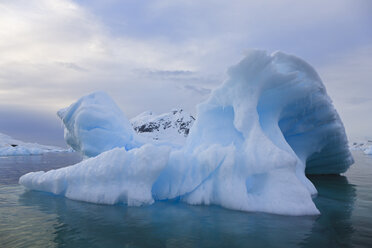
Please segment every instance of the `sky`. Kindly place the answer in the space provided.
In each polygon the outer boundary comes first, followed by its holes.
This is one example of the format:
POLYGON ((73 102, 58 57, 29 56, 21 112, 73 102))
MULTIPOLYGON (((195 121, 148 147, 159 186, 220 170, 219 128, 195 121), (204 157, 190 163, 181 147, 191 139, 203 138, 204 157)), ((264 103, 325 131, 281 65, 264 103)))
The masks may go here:
POLYGON ((0 131, 19 139, 47 144, 63 145, 63 127, 55 114, 58 109, 68 106, 80 97, 97 90, 106 91, 117 103, 129 119, 148 109, 158 113, 167 112, 174 108, 182 108, 194 114, 196 105, 207 98, 210 92, 226 79, 226 72, 229 67, 239 62, 250 49, 264 49, 271 53, 278 50, 299 56, 314 66, 322 79, 343 121, 350 140, 363 139, 372 139, 372 2, 368 0, 319 0, 309 1, 287 0, 248 1, 190 0, 121 0, 0 0, 0 131))

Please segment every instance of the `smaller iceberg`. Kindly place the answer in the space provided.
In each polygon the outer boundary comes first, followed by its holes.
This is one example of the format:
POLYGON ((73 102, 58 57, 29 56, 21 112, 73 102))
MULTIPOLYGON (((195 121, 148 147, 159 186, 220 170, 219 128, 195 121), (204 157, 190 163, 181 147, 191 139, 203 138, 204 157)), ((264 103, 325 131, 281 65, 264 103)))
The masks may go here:
POLYGON ((367 155, 372 155, 372 145, 370 146, 364 150, 364 153, 367 155))
POLYGON ((361 151, 365 154, 368 155, 372 155, 372 141, 370 140, 366 140, 368 141, 363 141, 353 142, 349 144, 350 150, 361 151))
MULTIPOLYGON (((62 195, 72 199, 96 203, 114 204, 123 203, 133 206, 151 203, 156 200, 179 200, 191 204, 213 204, 235 210, 252 211, 291 215, 315 215, 320 213, 311 198, 318 192, 305 174, 337 174, 345 172, 353 162, 343 124, 332 103, 319 76, 311 66, 297 57, 279 52, 271 54, 261 51, 253 51, 240 62, 228 70, 228 79, 210 94, 209 99, 199 105, 196 118, 183 145, 179 146, 171 142, 145 139, 136 133, 130 122, 107 94, 98 92, 83 97, 66 109, 61 110, 58 114, 65 125, 65 140, 74 149, 89 158, 73 166, 47 172, 32 172, 21 177, 19 182, 27 188, 62 195)), ((150 120, 149 114, 145 114, 132 123, 150 120)))
POLYGON ((130 123, 116 104, 105 92, 96 92, 83 97, 67 108, 60 110, 57 114, 61 119, 65 126, 65 130, 64 134, 67 144, 76 151, 87 157, 92 157, 116 147, 123 147, 127 150, 141 146, 130 123))
POLYGON ((50 152, 68 152, 69 150, 54 146, 50 146, 42 145, 35 143, 28 143, 21 141, 15 139, 9 136, 2 133, 0 133, 0 156, 15 156, 34 155, 38 155, 50 152))

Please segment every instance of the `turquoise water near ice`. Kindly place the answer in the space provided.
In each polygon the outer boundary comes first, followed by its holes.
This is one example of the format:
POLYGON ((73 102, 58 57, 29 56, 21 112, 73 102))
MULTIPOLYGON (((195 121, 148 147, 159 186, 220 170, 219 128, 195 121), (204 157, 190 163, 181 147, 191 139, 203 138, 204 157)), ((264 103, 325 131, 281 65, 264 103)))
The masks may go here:
POLYGON ((353 153, 356 162, 345 175, 317 176, 309 177, 320 193, 314 200, 322 215, 295 217, 258 213, 251 213, 227 210, 216 206, 192 206, 178 202, 157 202, 151 206, 137 207, 99 205, 69 200, 65 198, 41 192, 28 191, 18 184, 18 177, 30 171, 48 170, 76 163, 82 158, 72 153, 48 154, 40 156, 6 157, 0 158, 0 247, 112 247, 318 247, 372 247, 372 157, 357 151, 353 153))

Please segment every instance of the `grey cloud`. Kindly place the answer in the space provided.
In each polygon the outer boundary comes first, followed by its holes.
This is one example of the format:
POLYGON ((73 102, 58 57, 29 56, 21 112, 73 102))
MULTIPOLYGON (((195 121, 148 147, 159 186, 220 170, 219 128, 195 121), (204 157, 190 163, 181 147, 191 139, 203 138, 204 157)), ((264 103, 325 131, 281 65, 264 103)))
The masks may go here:
POLYGON ((190 71, 186 70, 150 70, 146 73, 150 76, 154 76, 165 77, 165 78, 170 77, 188 77, 196 74, 195 73, 195 72, 190 71))
POLYGON ((185 70, 161 70, 141 69, 137 69, 132 72, 139 77, 143 77, 152 80, 162 80, 171 81, 175 83, 180 83, 186 85, 182 88, 192 90, 198 89, 196 90, 200 93, 205 94, 209 87, 218 85, 222 80, 217 74, 211 74, 200 72, 185 70), (195 86, 195 84, 209 86, 204 88, 203 86, 195 86))
POLYGON ((354 105, 367 104, 371 104, 372 100, 372 98, 364 97, 360 96, 362 97, 355 97, 347 99, 347 102, 354 105))
POLYGON ((71 69, 77 71, 85 72, 88 71, 88 70, 74 63, 68 62, 56 62, 56 64, 66 68, 71 69))
POLYGON ((205 87, 200 87, 193 85, 184 85, 183 88, 189 90, 190 90, 204 96, 205 95, 207 95, 211 93, 211 89, 203 88, 205 87))

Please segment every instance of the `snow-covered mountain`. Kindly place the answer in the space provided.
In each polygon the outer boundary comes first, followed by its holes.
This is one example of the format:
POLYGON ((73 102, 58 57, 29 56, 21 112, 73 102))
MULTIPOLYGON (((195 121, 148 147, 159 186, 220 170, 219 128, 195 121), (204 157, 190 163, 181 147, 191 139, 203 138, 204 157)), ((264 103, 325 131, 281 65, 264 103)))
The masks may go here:
POLYGON ((141 137, 148 141, 153 141, 168 142, 177 144, 182 145, 185 141, 189 133, 189 131, 195 120, 193 116, 186 112, 182 109, 175 109, 170 112, 157 115, 150 111, 144 112, 137 116, 131 119, 130 121, 134 129, 138 134, 141 137))
POLYGON ((67 152, 68 150, 59 147, 42 145, 35 143, 28 143, 21 141, 15 139, 9 136, 2 133, 0 133, 0 156, 6 156, 29 155, 37 155, 49 152, 67 152))

